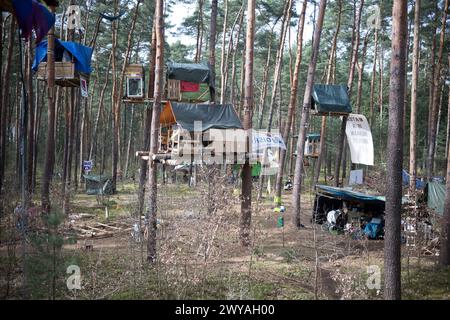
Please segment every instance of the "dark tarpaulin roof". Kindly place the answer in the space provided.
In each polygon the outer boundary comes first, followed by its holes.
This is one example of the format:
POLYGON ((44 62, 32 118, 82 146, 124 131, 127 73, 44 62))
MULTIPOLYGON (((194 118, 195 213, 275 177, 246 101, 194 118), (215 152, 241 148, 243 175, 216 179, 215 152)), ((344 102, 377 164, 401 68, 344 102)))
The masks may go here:
POLYGON ((170 103, 176 121, 181 127, 191 132, 194 131, 194 121, 202 121, 202 132, 211 128, 224 129, 242 129, 243 127, 232 105, 228 104, 221 105, 219 104, 214 105, 212 104, 200 104, 178 103, 172 102, 170 103))
MULTIPOLYGON (((93 49, 75 42, 63 41, 55 39, 55 54, 58 50, 65 49, 73 55, 75 62, 75 70, 83 73, 90 74, 92 71, 91 64, 91 60, 93 49)), ((47 57, 47 40, 43 40, 37 45, 36 50, 34 61, 32 68, 35 72, 37 70, 40 62, 46 61, 47 57)))
POLYGON ((212 80, 211 73, 209 66, 205 64, 187 63, 182 63, 168 62, 167 65, 167 70, 168 78, 171 79, 187 81, 197 83, 205 83, 209 84, 210 88, 214 89, 214 84, 212 80))
POLYGON ((316 185, 316 192, 323 195, 331 198, 335 198, 340 200, 355 201, 369 203, 376 203, 384 205, 385 201, 385 197, 381 196, 370 195, 341 188, 334 187, 323 185, 316 185))
POLYGON ((342 114, 348 114, 352 112, 352 109, 348 95, 346 86, 340 85, 333 85, 315 84, 313 88, 311 107, 313 109, 318 113, 323 114, 333 113, 342 114))
POLYGON ((320 133, 310 133, 306 135, 306 139, 315 140, 320 140, 320 133))

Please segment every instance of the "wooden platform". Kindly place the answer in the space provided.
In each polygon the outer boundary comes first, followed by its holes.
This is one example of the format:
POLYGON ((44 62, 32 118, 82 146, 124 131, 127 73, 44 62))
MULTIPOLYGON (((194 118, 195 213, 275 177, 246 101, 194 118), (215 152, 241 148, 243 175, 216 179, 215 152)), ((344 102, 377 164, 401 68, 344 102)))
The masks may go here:
MULTIPOLYGON (((55 61, 55 84, 59 86, 68 87, 80 87, 80 74, 88 81, 89 79, 89 75, 83 74, 75 70, 75 63, 71 62, 61 62, 55 61)), ((37 80, 47 81, 47 63, 42 61, 39 65, 37 73, 37 80)))
MULTIPOLYGON (((154 98, 131 98, 127 97, 122 99, 122 102, 126 104, 143 104, 154 103, 154 98)), ((163 104, 167 103, 167 101, 168 100, 164 99, 160 101, 163 104)))

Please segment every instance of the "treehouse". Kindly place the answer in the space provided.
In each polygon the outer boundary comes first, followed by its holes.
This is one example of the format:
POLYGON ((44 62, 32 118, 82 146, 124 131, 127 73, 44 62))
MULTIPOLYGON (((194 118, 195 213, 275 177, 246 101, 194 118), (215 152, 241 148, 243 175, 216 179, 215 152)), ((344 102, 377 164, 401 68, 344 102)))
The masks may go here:
MULTIPOLYGON (((164 104, 160 119, 160 136, 158 153, 160 157, 167 159, 173 157, 187 157, 188 160, 200 153, 204 154, 207 153, 213 157, 218 156, 222 158, 225 153, 231 151, 242 150, 245 154, 245 140, 240 141, 239 138, 244 136, 243 127, 233 106, 229 105, 192 104, 188 103, 179 103, 170 101, 164 104)), ((235 159, 227 159, 227 161, 234 162, 235 159)))
MULTIPOLYGON (((55 48, 54 52, 55 62, 55 84, 64 87, 79 87, 82 79, 88 81, 90 73, 92 72, 91 64, 91 60, 93 49, 75 42, 65 41, 61 41, 55 38, 55 48)), ((47 40, 41 42, 37 45, 35 57, 32 69, 37 73, 37 79, 47 81, 47 40)))
POLYGON ((129 99, 143 99, 144 97, 145 72, 142 64, 128 64, 125 69, 126 83, 126 97, 129 99))
POLYGON ((333 85, 315 84, 313 88, 311 106, 311 110, 313 115, 327 116, 325 115, 334 116, 344 116, 350 114, 352 111, 352 109, 346 87, 342 85, 333 85))
POLYGON ((169 62, 167 65, 166 80, 165 93, 167 100, 183 102, 199 103, 209 101, 214 90, 214 84, 212 80, 211 71, 208 65, 202 64, 169 62))
POLYGON ((319 133, 311 133, 306 135, 305 140, 304 154, 306 158, 307 157, 315 158, 319 157, 320 151, 320 139, 321 137, 319 133))

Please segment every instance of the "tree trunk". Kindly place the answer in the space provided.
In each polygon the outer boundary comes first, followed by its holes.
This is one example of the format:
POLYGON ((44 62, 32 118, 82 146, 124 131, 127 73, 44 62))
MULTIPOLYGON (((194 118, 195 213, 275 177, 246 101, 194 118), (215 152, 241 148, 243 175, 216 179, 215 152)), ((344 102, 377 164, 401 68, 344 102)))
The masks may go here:
POLYGON ((403 125, 404 99, 406 68, 405 62, 407 27, 407 0, 395 0, 392 13, 393 18, 390 81, 389 104, 388 144, 387 155, 387 172, 386 195, 386 215, 384 249, 384 266, 385 286, 384 295, 385 299, 393 300, 401 299, 401 245, 400 236, 401 232, 402 186, 403 142, 403 125))
POLYGON ((29 111, 27 129, 28 134, 27 143, 27 181, 26 186, 28 195, 30 195, 30 200, 33 192, 33 175, 34 153, 34 144, 36 144, 34 134, 35 128, 34 103, 32 68, 32 43, 30 37, 27 42, 26 69, 26 81, 27 93, 28 109, 29 111))
POLYGON ((0 114, 1 115, 0 120, 0 193, 2 192, 2 188, 5 175, 6 161, 7 135, 7 131, 6 128, 7 124, 6 120, 7 106, 9 104, 10 96, 10 92, 9 92, 11 81, 9 81, 11 72, 13 51, 14 51, 16 23, 15 17, 11 16, 10 30, 8 38, 8 48, 7 52, 6 63, 2 80, 3 84, 3 88, 0 88, 2 90, 2 98, 0 114))
MULTIPOLYGON (((304 27, 305 19, 305 14, 308 1, 304 0, 303 3, 300 15, 300 19, 298 24, 297 39, 297 52, 294 70, 293 75, 293 81, 291 88, 289 104, 288 108, 287 121, 284 127, 282 134, 283 139, 287 144, 293 123, 294 116, 297 103, 298 86, 300 69, 302 60, 303 38, 304 27)), ((277 172, 276 183, 275 198, 275 202, 281 204, 282 183, 284 172, 284 168, 286 164, 286 150, 280 149, 280 157, 279 166, 277 172)), ((292 133, 291 135, 291 140, 293 140, 292 133)))
MULTIPOLYGON (((217 19, 217 10, 218 0, 211 0, 211 13, 210 26, 209 49, 209 62, 210 68, 212 75, 212 83, 215 83, 215 67, 216 63, 215 54, 216 39, 217 19)), ((215 102, 215 91, 211 92, 211 101, 214 105, 215 102)), ((225 42, 225 38, 224 36, 223 42, 224 42, 225 42)), ((224 24, 226 25, 226 21, 224 24)), ((223 43, 223 47, 224 47, 224 43, 223 43)))
MULTIPOLYGON (((49 30, 47 39, 48 43, 47 54, 47 75, 48 97, 48 124, 46 150, 45 163, 42 179, 41 199, 43 211, 49 214, 50 206, 50 200, 49 196, 50 186, 53 174, 55 154, 55 76, 54 51, 55 44, 54 31, 54 26, 49 30)), ((50 9, 53 15, 55 11, 55 6, 50 6, 50 9)))
POLYGON ((375 32, 374 39, 375 43, 374 44, 374 55, 372 73, 371 81, 370 86, 370 113, 369 122, 371 126, 374 124, 374 94, 376 77, 376 73, 378 49, 378 28, 375 28, 375 32))
POLYGON ((198 0, 198 10, 197 29, 196 50, 196 52, 194 60, 196 63, 200 63, 203 43, 203 8, 204 0, 198 0))
POLYGON ((361 57, 361 63, 357 64, 358 68, 358 76, 357 89, 356 108, 356 112, 357 114, 361 113, 361 104, 362 88, 364 71, 365 61, 367 49, 368 37, 370 32, 367 32, 365 37, 364 39, 362 52, 361 57))
POLYGON ((109 79, 109 75, 111 67, 112 57, 112 52, 109 56, 108 67, 107 66, 105 77, 104 84, 101 90, 99 99, 98 106, 97 114, 95 119, 93 133, 91 141, 89 155, 89 159, 93 159, 91 158, 96 154, 97 144, 98 128, 100 119, 103 112, 104 104, 104 97, 108 84, 109 79))
MULTIPOLYGON (((447 162, 446 185, 446 193, 444 207, 443 217, 441 231, 442 229, 440 242, 441 243, 440 252, 440 264, 444 266, 450 266, 450 148, 447 147, 447 162)), ((450 121, 450 87, 449 85, 448 104, 448 117, 450 121)), ((450 65, 450 54, 448 57, 449 67, 450 65)))
MULTIPOLYGON (((248 0, 247 13, 247 32, 246 39, 245 62, 245 85, 243 111, 243 123, 244 129, 248 131, 252 128, 253 98, 253 76, 255 28, 255 0, 248 0)), ((242 183, 241 206, 240 236, 241 244, 244 246, 250 246, 251 207, 252 185, 251 168, 247 157, 242 169, 242 183)))
POLYGON ((284 47, 286 36, 287 31, 290 21, 292 5, 292 0, 287 0, 284 11, 281 30, 280 36, 281 36, 276 58, 276 63, 274 73, 271 98, 269 106, 269 115, 267 129, 269 132, 271 131, 276 95, 281 75, 281 70, 283 59, 284 51, 284 47))
MULTIPOLYGON (((112 47, 111 51, 112 57, 112 83, 111 104, 111 108, 113 115, 113 126, 112 149, 112 185, 113 193, 116 193, 117 181, 118 168, 119 154, 119 141, 120 135, 119 131, 120 121, 120 113, 116 110, 117 100, 122 97, 118 97, 117 88, 117 60, 116 55, 117 41, 117 37, 119 20, 116 20, 111 23, 112 33, 112 47)), ((118 0, 114 0, 114 11, 116 15, 118 12, 118 0)))
POLYGON ((157 163, 151 160, 151 156, 157 153, 159 137, 160 117, 162 107, 163 83, 164 55, 164 22, 163 9, 164 7, 163 0, 156 0, 155 15, 156 27, 156 55, 155 74, 154 101, 152 117, 151 134, 150 140, 149 177, 149 205, 147 213, 148 229, 147 258, 148 262, 153 263, 156 261, 157 254, 156 250, 157 212, 157 163))
MULTIPOLYGON (((338 0, 338 19, 336 29, 334 34, 329 58, 327 67, 326 80, 326 84, 330 84, 332 77, 333 62, 335 57, 336 50, 337 44, 337 39, 340 29, 341 24, 342 8, 342 0, 338 0)), ((327 118, 326 116, 322 116, 320 139, 319 155, 317 161, 314 173, 313 182, 313 186, 315 186, 319 179, 321 166, 323 162, 324 151, 326 139, 326 130, 327 118)))
MULTIPOLYGON (((440 39, 438 55, 436 66, 434 73, 433 86, 433 90, 431 110, 430 133, 430 139, 428 144, 427 167, 427 179, 430 180, 434 172, 434 166, 435 146, 437 126, 437 117, 439 98, 438 89, 439 91, 441 80, 441 67, 444 45, 447 15, 447 10, 443 10, 442 20, 440 34, 440 39)), ((448 8, 449 0, 445 0, 444 8, 448 8)))
POLYGON ((269 39, 268 50, 267 55, 266 62, 263 73, 262 86, 259 104, 258 115, 259 119, 259 123, 258 128, 262 130, 262 126, 264 117, 265 103, 267 94, 268 80, 268 76, 270 67, 271 53, 271 49, 272 41, 273 29, 271 35, 269 39))
MULTIPOLYGON (((352 95, 353 82, 355 67, 357 63, 358 57, 358 51, 360 39, 360 28, 361 16, 364 3, 364 0, 361 0, 359 8, 355 15, 353 30, 355 30, 353 43, 352 50, 352 57, 349 70, 348 83, 347 82, 348 93, 349 99, 352 95)), ((342 154, 345 148, 345 131, 347 120, 347 116, 343 116, 342 119, 340 136, 337 155, 335 165, 335 186, 339 186, 340 180, 340 167, 342 158, 342 154)))
POLYGON ((134 118, 134 106, 131 106, 131 115, 130 113, 131 118, 129 132, 127 146, 126 156, 125 169, 124 176, 126 179, 128 175, 129 161, 131 151, 132 139, 133 130, 134 118))
POLYGON ((416 188, 416 151, 417 137, 416 126, 417 94, 417 89, 419 73, 419 40, 420 28, 420 0, 416 0, 415 6, 414 23, 413 57, 412 68, 411 98, 410 130, 410 140, 409 169, 410 179, 409 190, 412 195, 416 188))
MULTIPOLYGON (((150 67, 149 72, 149 80, 148 91, 147 93, 149 99, 154 97, 155 74, 156 52, 157 41, 156 36, 156 21, 154 21, 152 29, 151 44, 150 52, 149 57, 149 63, 150 67)), ((147 177, 148 163, 145 159, 140 159, 139 183, 138 198, 138 209, 136 215, 141 216, 143 212, 144 208, 145 186, 145 182, 147 177)), ((152 108, 147 107, 145 111, 144 130, 143 146, 143 150, 150 151, 150 140, 152 120, 152 108)))
POLYGON ((294 223, 297 228, 301 228, 301 190, 303 179, 302 174, 304 155, 304 150, 307 127, 309 124, 309 116, 311 100, 311 96, 319 50, 320 41, 327 0, 321 0, 319 6, 319 10, 317 22, 314 33, 314 37, 311 60, 309 64, 306 84, 302 108, 302 114, 300 122, 298 139, 297 144, 297 155, 294 178, 292 199, 293 203, 294 223))

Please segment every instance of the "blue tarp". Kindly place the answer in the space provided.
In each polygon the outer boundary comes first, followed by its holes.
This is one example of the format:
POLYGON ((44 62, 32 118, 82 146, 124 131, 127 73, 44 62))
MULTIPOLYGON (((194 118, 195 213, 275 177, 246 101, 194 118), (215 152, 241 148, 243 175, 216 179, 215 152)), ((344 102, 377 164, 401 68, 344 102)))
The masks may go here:
MULTIPOLYGON (((75 62, 75 70, 83 73, 90 74, 92 71, 91 64, 91 60, 93 49, 90 47, 85 46, 78 43, 67 41, 61 41, 55 38, 55 61, 59 61, 58 58, 58 53, 64 51, 65 48, 69 53, 73 55, 75 62)), ((35 71, 37 71, 40 62, 47 60, 47 40, 44 40, 37 45, 36 50, 34 62, 32 68, 35 71)))
MULTIPOLYGON (((405 170, 403 168, 402 173, 402 177, 403 185, 409 185, 410 177, 409 173, 405 170)), ((416 178, 416 189, 420 189, 418 190, 424 189, 426 184, 425 181, 423 181, 419 179, 416 178)))
POLYGON ((354 201, 383 204, 384 206, 385 201, 385 197, 381 196, 370 195, 341 188, 334 187, 323 185, 316 185, 316 191, 321 194, 334 198, 341 200, 354 201))

